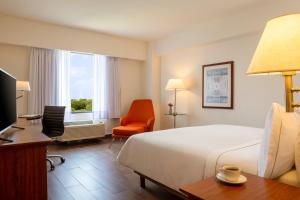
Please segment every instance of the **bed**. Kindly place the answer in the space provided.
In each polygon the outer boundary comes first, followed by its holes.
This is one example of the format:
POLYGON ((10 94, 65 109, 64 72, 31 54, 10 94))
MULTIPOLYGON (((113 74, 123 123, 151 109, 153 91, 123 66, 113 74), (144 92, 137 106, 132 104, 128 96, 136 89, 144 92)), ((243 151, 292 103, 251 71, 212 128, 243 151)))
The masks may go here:
MULTIPOLYGON (((257 160, 261 141, 264 133, 264 129, 250 127, 230 125, 209 125, 207 126, 197 126, 158 131, 136 135, 129 138, 122 148, 117 158, 120 163, 132 169, 141 176, 141 182, 145 178, 162 185, 174 191, 179 191, 180 186, 189 183, 209 177, 214 176, 218 167, 224 164, 234 164, 240 166, 244 172, 257 175, 257 160)), ((143 186, 143 181, 140 186, 143 186)))

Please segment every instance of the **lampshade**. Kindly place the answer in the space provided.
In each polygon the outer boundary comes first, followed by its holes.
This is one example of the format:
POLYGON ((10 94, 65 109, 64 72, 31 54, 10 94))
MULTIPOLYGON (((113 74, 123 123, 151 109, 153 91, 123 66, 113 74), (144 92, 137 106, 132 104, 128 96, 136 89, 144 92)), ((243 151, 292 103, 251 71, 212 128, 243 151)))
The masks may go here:
POLYGON ((267 24, 258 45, 249 67, 246 74, 272 73, 273 72, 294 72, 300 70, 300 14, 293 14, 271 19, 267 24))
POLYGON ((30 85, 28 81, 17 81, 16 86, 17 91, 30 91, 30 85))
POLYGON ((174 89, 180 90, 185 89, 185 87, 182 79, 169 79, 167 84, 165 88, 167 90, 176 90, 174 89))

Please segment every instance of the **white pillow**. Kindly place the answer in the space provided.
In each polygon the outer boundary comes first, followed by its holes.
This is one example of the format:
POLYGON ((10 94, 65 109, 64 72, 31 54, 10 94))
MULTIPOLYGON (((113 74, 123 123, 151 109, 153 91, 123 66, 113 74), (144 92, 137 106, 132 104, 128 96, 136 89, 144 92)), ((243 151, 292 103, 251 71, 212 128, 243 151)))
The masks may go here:
MULTIPOLYGON (((300 179, 300 133, 299 133, 296 139, 295 150, 295 159, 296 173, 299 181, 300 179)), ((299 115, 299 110, 297 112, 299 115)))
POLYGON ((285 108, 276 103, 273 103, 269 112, 268 112, 265 124, 265 131, 261 145, 260 154, 258 162, 258 175, 263 177, 270 178, 275 178, 285 173, 291 169, 295 163, 295 144, 297 136, 300 130, 300 123, 299 116, 295 113, 289 113, 285 112, 285 108))
POLYGON ((299 181, 300 179, 300 134, 298 134, 298 136, 296 140, 295 151, 295 159, 296 173, 299 181))

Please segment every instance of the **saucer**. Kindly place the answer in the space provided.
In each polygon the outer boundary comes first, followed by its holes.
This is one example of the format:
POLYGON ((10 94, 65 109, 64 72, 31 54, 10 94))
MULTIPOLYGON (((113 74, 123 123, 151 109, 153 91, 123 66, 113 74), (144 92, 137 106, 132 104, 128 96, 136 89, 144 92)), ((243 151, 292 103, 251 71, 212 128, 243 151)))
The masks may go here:
POLYGON ((219 172, 216 176, 217 179, 223 182, 231 184, 242 184, 246 182, 247 180, 247 178, 245 176, 241 175, 240 176, 237 181, 232 181, 226 180, 222 174, 220 173, 219 172))

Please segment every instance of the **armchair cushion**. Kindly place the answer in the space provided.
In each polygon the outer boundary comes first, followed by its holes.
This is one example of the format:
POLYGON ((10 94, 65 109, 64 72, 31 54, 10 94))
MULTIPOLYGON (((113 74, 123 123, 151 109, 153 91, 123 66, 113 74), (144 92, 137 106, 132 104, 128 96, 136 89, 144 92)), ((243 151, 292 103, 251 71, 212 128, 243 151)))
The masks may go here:
POLYGON ((128 124, 125 126, 134 127, 142 127, 146 132, 147 128, 147 124, 143 122, 133 122, 128 124))
POLYGON ((113 128, 113 136, 118 135, 126 136, 130 136, 135 134, 140 133, 147 131, 147 127, 145 123, 140 123, 136 122, 138 123, 132 123, 128 124, 125 126, 120 126, 113 128))

